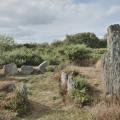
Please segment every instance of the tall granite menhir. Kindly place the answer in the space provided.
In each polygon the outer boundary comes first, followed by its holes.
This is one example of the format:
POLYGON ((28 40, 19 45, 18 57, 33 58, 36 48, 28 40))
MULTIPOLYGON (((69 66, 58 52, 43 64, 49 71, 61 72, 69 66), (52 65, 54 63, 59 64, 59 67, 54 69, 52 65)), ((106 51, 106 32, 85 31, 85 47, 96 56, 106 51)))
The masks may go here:
POLYGON ((120 96, 120 25, 116 24, 114 25, 109 26, 107 32, 108 32, 107 35, 107 45, 108 51, 103 60, 103 68, 105 83, 106 81, 107 94, 113 95, 120 96))

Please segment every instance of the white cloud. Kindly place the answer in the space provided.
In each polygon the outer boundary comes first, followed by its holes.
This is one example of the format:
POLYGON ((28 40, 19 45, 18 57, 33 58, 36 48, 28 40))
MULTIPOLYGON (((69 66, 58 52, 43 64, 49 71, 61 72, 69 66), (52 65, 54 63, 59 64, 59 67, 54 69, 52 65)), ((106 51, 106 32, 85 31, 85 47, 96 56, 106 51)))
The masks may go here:
POLYGON ((50 41, 56 39, 62 38, 67 34, 82 32, 88 31, 97 33, 100 36, 104 34, 106 28, 109 24, 113 24, 114 22, 118 22, 120 21, 120 17, 119 13, 120 9, 120 5, 117 0, 114 2, 118 4, 113 4, 113 1, 111 0, 107 3, 102 0, 91 0, 94 2, 83 2, 76 3, 75 0, 1 0, 0 7, 0 32, 5 33, 7 33, 13 35, 18 41, 19 42, 29 42, 33 40, 34 43, 35 39, 38 42, 50 41))

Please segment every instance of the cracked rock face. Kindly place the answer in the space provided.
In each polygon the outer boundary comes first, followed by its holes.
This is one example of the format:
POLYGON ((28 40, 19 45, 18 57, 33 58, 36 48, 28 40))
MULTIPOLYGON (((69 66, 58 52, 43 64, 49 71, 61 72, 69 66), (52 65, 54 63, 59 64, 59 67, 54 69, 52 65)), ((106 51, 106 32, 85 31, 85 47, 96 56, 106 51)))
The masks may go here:
POLYGON ((62 90, 66 91, 66 94, 71 94, 71 93, 74 88, 73 74, 74 73, 69 73, 69 74, 65 72, 62 72, 61 75, 60 86, 62 90))
POLYGON ((11 64, 4 65, 3 70, 4 74, 7 75, 16 75, 18 71, 17 72, 17 67, 15 63, 11 63, 11 64))
POLYGON ((107 40, 108 47, 107 45, 108 50, 107 54, 104 56, 103 63, 104 78, 106 83, 107 93, 107 94, 120 96, 120 25, 116 24, 117 25, 112 25, 108 27, 107 40))

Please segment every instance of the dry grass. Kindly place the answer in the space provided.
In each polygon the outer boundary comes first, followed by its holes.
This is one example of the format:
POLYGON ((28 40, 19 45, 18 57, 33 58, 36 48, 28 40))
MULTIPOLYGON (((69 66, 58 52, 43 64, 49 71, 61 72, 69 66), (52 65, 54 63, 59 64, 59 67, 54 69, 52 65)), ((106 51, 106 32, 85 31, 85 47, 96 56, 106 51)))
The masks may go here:
POLYGON ((110 97, 112 98, 107 98, 103 101, 96 105, 93 109, 91 113, 92 113, 92 118, 90 119, 95 120, 120 120, 120 100, 116 99, 116 97, 110 97))
POLYGON ((0 120, 16 120, 16 114, 12 112, 4 110, 1 110, 0 108, 0 120))
MULTIPOLYGON (((85 77, 88 83, 94 90, 92 95, 93 95, 93 98, 94 96, 96 100, 98 96, 99 97, 104 96, 105 92, 105 86, 104 81, 102 76, 101 67, 100 65, 96 66, 98 67, 83 67, 73 66, 69 66, 65 68, 65 71, 70 72, 72 71, 76 73, 77 74, 78 74, 83 77, 85 77)), ((101 61, 98 61, 98 64, 102 64, 101 63, 101 61)))
POLYGON ((0 91, 4 91, 3 90, 5 91, 9 89, 9 87, 10 87, 16 83, 16 81, 0 81, 0 91))
MULTIPOLYGON (((60 76, 59 72, 58 72, 55 77, 55 73, 53 72, 46 72, 45 74, 35 75, 29 75, 25 76, 25 75, 22 76, 18 75, 13 77, 13 76, 5 78, 6 79, 12 80, 14 79, 21 82, 21 81, 26 83, 27 86, 29 91, 29 98, 31 102, 32 106, 32 109, 31 114, 23 118, 16 118, 19 120, 90 120, 89 117, 89 110, 92 109, 88 107, 80 109, 77 108, 72 106, 65 106, 62 101, 62 99, 59 95, 59 84, 57 80, 59 80, 60 76), (55 78, 56 80, 54 80, 55 78)), ((71 70, 77 71, 75 72, 78 73, 87 78, 89 83, 94 87, 97 89, 102 89, 101 83, 102 84, 100 75, 100 71, 93 67, 81 67, 71 66, 65 69, 71 70)))
POLYGON ((58 87, 59 87, 58 81, 55 81, 53 78, 54 73, 52 72, 47 72, 47 73, 39 75, 33 75, 21 77, 21 76, 16 77, 16 79, 19 79, 20 81, 25 80, 28 88, 29 88, 30 95, 29 98, 31 102, 32 106, 32 110, 30 115, 25 117, 26 118, 17 118, 20 120, 74 120, 78 120, 79 117, 79 120, 89 120, 87 114, 88 114, 88 110, 86 109, 79 109, 72 106, 65 106, 62 101, 62 99, 59 95, 59 91, 58 87))

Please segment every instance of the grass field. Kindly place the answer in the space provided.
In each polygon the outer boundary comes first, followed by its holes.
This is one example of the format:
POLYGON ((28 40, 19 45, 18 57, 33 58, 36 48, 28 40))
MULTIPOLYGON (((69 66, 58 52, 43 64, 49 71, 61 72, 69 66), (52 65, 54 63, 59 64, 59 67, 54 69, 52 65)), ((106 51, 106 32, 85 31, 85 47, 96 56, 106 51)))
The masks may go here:
MULTIPOLYGON (((16 118, 19 120, 90 120, 89 116, 91 107, 89 106, 82 108, 78 108, 72 105, 64 105, 60 96, 59 97, 59 93, 58 82, 53 79, 54 73, 52 72, 46 72, 46 73, 38 75, 19 76, 17 76, 6 78, 7 79, 11 80, 11 79, 19 81, 25 82, 28 88, 29 94, 29 99, 31 103, 32 107, 32 110, 30 114, 22 118, 16 118)), ((86 68, 81 67, 77 67, 81 74, 85 75, 88 79, 88 82, 92 85, 98 89, 101 89, 101 79, 99 78, 100 74, 100 71, 93 67, 84 67, 86 68)))

